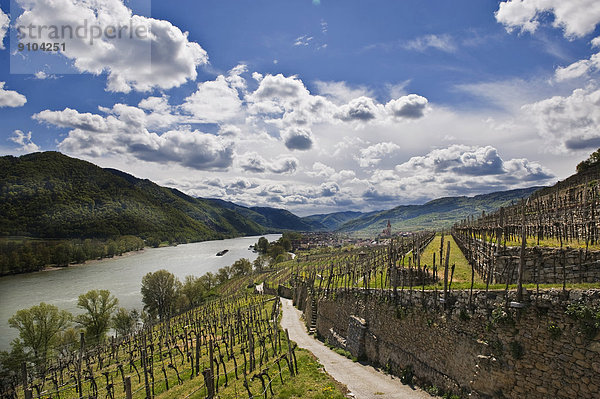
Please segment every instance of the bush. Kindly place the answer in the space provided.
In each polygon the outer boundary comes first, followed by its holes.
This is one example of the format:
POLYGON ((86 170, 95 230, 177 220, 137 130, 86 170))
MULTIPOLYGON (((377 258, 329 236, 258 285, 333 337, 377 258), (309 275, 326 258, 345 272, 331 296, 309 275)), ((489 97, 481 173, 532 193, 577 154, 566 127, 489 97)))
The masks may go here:
POLYGON ((600 308, 591 307, 581 302, 577 302, 569 305, 565 313, 579 322, 579 327, 582 333, 589 339, 593 339, 600 329, 600 308))
POLYGON ((578 173, 584 172, 585 171, 600 163, 600 149, 597 150, 588 157, 588 159, 579 163, 576 168, 578 173))
POLYGON ((514 325, 514 321, 511 315, 506 311, 505 311, 503 307, 498 307, 492 311, 492 323, 496 325, 514 325))

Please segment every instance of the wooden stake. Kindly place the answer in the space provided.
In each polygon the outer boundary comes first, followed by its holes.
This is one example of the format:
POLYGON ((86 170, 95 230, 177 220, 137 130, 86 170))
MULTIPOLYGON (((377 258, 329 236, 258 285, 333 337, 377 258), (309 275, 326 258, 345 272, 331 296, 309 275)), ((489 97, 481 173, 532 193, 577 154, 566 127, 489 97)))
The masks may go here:
POLYGON ((444 267, 444 307, 445 309, 447 305, 446 305, 448 297, 448 278, 449 264, 450 248, 450 244, 448 241, 444 267))
POLYGON ((289 337, 289 334, 288 329, 285 329, 286 338, 287 342, 288 350, 288 358, 289 362, 288 363, 290 371, 290 373, 293 377, 294 373, 294 368, 292 364, 293 360, 292 355, 292 349, 289 337))
POLYGON ((126 377, 125 378, 125 389, 126 399, 132 399, 131 379, 129 375, 128 376, 126 377))
POLYGON ((520 302, 522 301, 522 284, 524 264, 526 244, 526 225, 525 227, 526 217, 525 213, 526 209, 526 203, 527 202, 523 201, 522 210, 522 230, 521 247, 519 264, 518 268, 517 293, 517 301, 520 302))

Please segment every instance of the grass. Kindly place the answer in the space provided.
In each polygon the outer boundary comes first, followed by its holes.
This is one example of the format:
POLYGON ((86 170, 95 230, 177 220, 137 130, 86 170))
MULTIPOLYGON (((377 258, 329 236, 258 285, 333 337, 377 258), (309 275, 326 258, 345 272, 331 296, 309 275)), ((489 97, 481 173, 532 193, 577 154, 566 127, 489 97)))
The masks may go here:
MULTIPOLYGON (((458 247, 451 235, 444 235, 444 258, 446 254, 446 248, 449 242, 451 248, 449 262, 450 267, 455 264, 455 269, 453 279, 453 288, 457 283, 468 282, 470 288, 471 274, 471 267, 462 252, 458 247)), ((434 262, 433 263, 434 252, 436 260, 435 263, 438 268, 438 275, 443 279, 443 269, 440 265, 440 247, 441 235, 436 235, 432 242, 427 246, 421 255, 421 265, 427 265, 432 269, 434 262)), ((476 272, 475 277, 475 283, 483 283, 483 282, 476 272)), ((449 279, 450 277, 451 269, 449 269, 449 279)))
MULTIPOLYGON (((526 247, 561 248, 561 242, 558 238, 548 237, 539 240, 539 245, 538 242, 537 236, 531 235, 526 238, 526 247)), ((584 249, 586 248, 586 244, 585 240, 562 240, 562 248, 579 248, 584 249)), ((521 243, 520 237, 519 235, 502 240, 501 244, 510 247, 520 247, 521 243)), ((600 250, 600 243, 592 244, 588 243, 587 248, 590 250, 600 250)), ((486 241, 488 242, 492 241, 496 244, 496 238, 490 235, 486 235, 486 241)))
MULTIPOLYGON (((566 290, 577 289, 600 289, 600 283, 577 283, 569 284, 569 283, 565 285, 566 290)), ((457 283, 453 282, 451 287, 453 291, 466 290, 470 289, 470 282, 461 282, 457 283)), ((562 289, 563 287, 562 283, 558 283, 554 284, 539 284, 539 289, 562 289)), ((505 284, 489 284, 489 290, 505 290, 506 286, 505 284)), ((482 282, 474 283, 473 289, 478 290, 486 290, 486 284, 482 282)), ((424 290, 432 290, 436 288, 439 290, 443 286, 443 282, 436 285, 426 285, 424 290)), ((523 287, 529 290, 533 290, 537 289, 537 284, 523 284, 523 287)), ((517 290, 517 284, 510 284, 508 288, 511 290, 517 290)))
MULTIPOLYGON (((282 373, 284 382, 282 385, 280 378, 272 375, 272 388, 276 398, 284 399, 301 398, 326 399, 343 399, 348 391, 346 387, 331 378, 324 370, 322 366, 314 356, 308 351, 299 348, 295 350, 299 372, 296 376, 290 377, 287 367, 282 367, 282 373)), ((177 386, 157 397, 163 399, 190 397, 188 399, 198 399, 206 397, 206 392, 204 388, 197 390, 200 379, 187 381, 182 385, 177 386)), ((245 398, 249 396, 243 385, 243 379, 231 378, 227 387, 220 385, 218 396, 223 399, 245 398)), ((262 386, 259 380, 251 381, 249 378, 248 382, 255 397, 263 397, 257 392, 262 392, 262 386)))

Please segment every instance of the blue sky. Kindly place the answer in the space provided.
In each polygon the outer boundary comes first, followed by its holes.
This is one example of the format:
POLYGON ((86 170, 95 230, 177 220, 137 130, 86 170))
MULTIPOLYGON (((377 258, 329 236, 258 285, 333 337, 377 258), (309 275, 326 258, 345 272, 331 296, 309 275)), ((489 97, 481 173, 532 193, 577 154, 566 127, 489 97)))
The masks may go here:
POLYGON ((198 196, 217 197, 245 204, 284 207, 300 214, 351 209, 368 210, 424 201, 443 195, 466 195, 553 182, 572 173, 576 164, 600 146, 600 93, 597 80, 600 67, 600 5, 591 0, 457 1, 291 1, 237 0, 160 2, 101 0, 97 10, 82 2, 0 0, 0 37, 5 35, 0 56, 0 153, 16 155, 39 150, 56 150, 108 167, 115 167, 198 196), (50 55, 52 62, 41 62, 30 53, 13 51, 18 39, 4 32, 10 14, 11 25, 80 23, 88 17, 90 24, 127 23, 131 21, 151 27, 152 39, 102 41, 90 47, 68 39, 65 55, 50 55), (29 69, 21 67, 27 58, 29 69))

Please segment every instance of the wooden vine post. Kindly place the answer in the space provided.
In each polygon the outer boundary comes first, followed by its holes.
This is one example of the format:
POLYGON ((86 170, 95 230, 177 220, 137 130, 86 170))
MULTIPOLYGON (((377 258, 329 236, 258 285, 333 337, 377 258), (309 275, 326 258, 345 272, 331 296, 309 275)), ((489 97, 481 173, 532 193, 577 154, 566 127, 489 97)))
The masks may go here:
POLYGON ((447 307, 448 293, 448 276, 449 268, 450 246, 450 242, 447 243, 447 248, 444 266, 444 309, 448 308, 447 307))
POLYGON ((286 338, 287 342, 288 350, 288 364, 291 376, 294 376, 294 369, 293 364, 292 349, 289 337, 289 334, 288 329, 285 329, 286 338))
POLYGON ((521 247, 519 263, 518 269, 517 284, 517 301, 520 302, 522 301, 522 286, 524 263, 525 258, 526 240, 526 203, 524 200, 522 207, 522 228, 521 247))
POLYGON ((141 360, 144 373, 144 382, 146 397, 146 399, 148 399, 152 398, 152 396, 149 383, 148 373, 147 366, 148 368, 147 361, 147 355, 146 350, 145 348, 141 350, 141 360))
POLYGON ((82 387, 81 376, 81 371, 83 359, 83 355, 85 344, 85 336, 83 332, 81 332, 80 335, 80 350, 77 365, 77 387, 79 395, 79 397, 83 397, 82 387))
POLYGON ((125 377, 125 391, 126 399, 132 399, 132 395, 131 380, 130 376, 126 376, 128 377, 125 377))

